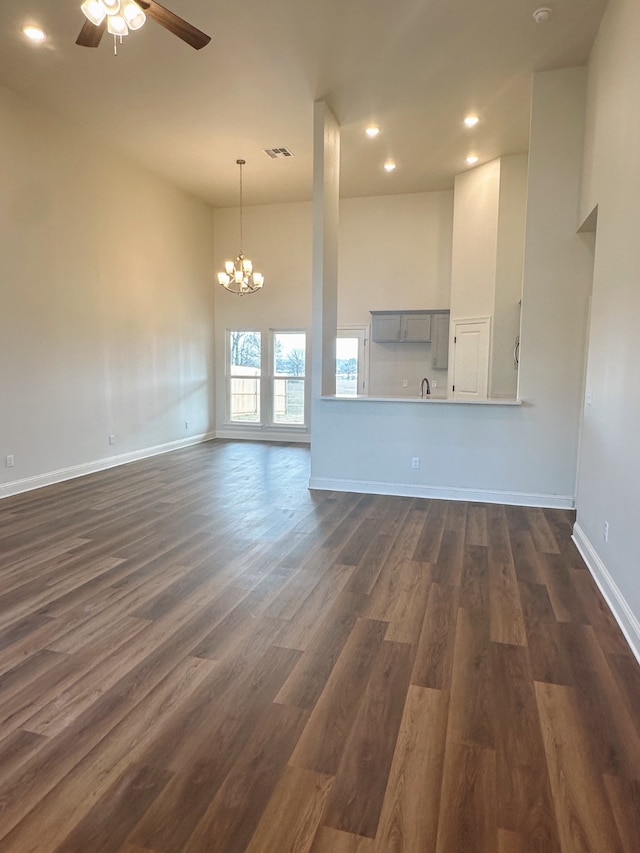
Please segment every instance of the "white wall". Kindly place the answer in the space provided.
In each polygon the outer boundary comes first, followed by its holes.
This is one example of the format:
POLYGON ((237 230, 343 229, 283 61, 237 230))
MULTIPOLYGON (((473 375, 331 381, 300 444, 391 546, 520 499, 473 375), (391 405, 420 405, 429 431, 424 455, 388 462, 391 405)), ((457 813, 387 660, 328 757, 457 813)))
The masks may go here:
POLYGON ((591 256, 575 232, 580 176, 580 155, 584 125, 585 71, 573 69, 539 74, 534 77, 527 216, 528 251, 525 255, 522 364, 520 373, 521 395, 527 403, 523 407, 461 405, 440 403, 319 400, 316 406, 312 447, 312 486, 460 497, 480 496, 488 499, 572 506, 574 495, 585 338, 586 307, 591 279, 591 256), (413 471, 409 464, 413 456, 421 457, 421 469, 413 471))
POLYGON ((338 302, 339 322, 345 324, 369 324, 371 310, 448 309, 450 302, 453 192, 447 191, 364 198, 342 199, 340 204, 339 245, 339 285, 338 302))
POLYGON ((212 215, 208 207, 111 154, 64 123, 0 89, 0 462, 0 494, 7 494, 107 464, 117 457, 141 455, 150 449, 208 433, 213 422, 213 300, 211 286, 212 215), (4 467, 7 454, 14 455, 15 467, 4 467), (109 446, 108 435, 116 435, 116 445, 109 446))
POLYGON ((637 379, 640 360, 640 242, 637 231, 640 220, 640 166, 636 144, 640 136, 640 115, 637 106, 640 83, 640 7, 635 0, 611 0, 604 16, 589 64, 587 124, 581 215, 583 220, 597 204, 598 212, 586 391, 593 402, 585 407, 578 477, 577 533, 640 657, 640 564, 638 558, 638 520, 640 516, 640 386, 637 379), (609 542, 603 540, 604 521, 609 523, 609 542))
POLYGON ((457 176, 455 180, 455 195, 453 229, 453 251, 451 297, 451 320, 493 315, 495 297, 500 179, 500 160, 496 159, 457 176))

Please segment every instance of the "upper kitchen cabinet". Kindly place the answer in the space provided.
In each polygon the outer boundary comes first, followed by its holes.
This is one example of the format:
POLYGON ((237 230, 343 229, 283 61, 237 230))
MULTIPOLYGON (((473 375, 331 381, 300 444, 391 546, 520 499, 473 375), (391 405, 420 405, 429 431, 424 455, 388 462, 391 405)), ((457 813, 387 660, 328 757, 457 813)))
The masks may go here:
POLYGON ((449 337, 449 324, 450 316, 449 312, 443 313, 432 314, 432 347, 431 351, 432 355, 432 369, 448 369, 449 337))
POLYGON ((433 312, 427 311, 371 311, 372 319, 372 341, 379 343, 390 343, 405 342, 428 343, 432 341, 432 318, 433 312))

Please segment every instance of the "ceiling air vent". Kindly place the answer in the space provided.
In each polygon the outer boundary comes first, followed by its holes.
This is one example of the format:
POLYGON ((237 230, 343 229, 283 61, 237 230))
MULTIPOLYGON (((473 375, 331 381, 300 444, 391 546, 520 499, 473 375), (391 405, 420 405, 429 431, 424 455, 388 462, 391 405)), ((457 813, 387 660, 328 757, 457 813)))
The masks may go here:
POLYGON ((281 159, 288 158, 293 156, 292 152, 286 147, 280 147, 276 148, 268 149, 263 149, 266 154, 272 159, 281 159))

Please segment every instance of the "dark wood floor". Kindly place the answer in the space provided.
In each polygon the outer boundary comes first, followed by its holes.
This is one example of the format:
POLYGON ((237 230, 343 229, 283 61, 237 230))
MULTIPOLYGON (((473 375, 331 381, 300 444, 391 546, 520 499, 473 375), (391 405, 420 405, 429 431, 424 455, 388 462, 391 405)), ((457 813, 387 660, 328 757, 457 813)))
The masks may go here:
POLYGON ((0 849, 4 853, 145 853, 570 853, 637 853, 640 849, 640 671, 570 539, 572 514, 560 511, 307 491, 308 453, 303 447, 223 442, 197 446, 0 502, 0 849))

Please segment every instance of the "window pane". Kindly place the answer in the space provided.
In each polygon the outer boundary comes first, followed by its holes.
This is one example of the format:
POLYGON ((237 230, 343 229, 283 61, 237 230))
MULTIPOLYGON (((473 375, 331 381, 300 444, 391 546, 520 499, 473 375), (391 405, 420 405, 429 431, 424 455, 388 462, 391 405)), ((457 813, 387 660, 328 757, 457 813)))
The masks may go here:
POLYGON ((273 422, 279 424, 304 424, 304 393, 305 379, 274 379, 274 403, 273 422))
POLYGON ((274 375, 279 376, 286 376, 305 377, 306 335, 302 333, 274 333, 273 339, 274 343, 274 375))
POLYGON ((261 360, 261 336, 259 332, 245 331, 231 331, 229 335, 230 357, 229 362, 231 375, 254 376, 260 376, 261 360))
POLYGON ((248 377, 237 378, 233 377, 230 380, 230 420, 238 422, 260 422, 260 379, 248 377))
POLYGON ((359 338, 339 337, 336 342, 336 394, 346 396, 357 396, 358 390, 358 360, 359 338))

